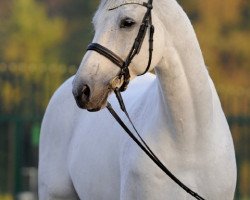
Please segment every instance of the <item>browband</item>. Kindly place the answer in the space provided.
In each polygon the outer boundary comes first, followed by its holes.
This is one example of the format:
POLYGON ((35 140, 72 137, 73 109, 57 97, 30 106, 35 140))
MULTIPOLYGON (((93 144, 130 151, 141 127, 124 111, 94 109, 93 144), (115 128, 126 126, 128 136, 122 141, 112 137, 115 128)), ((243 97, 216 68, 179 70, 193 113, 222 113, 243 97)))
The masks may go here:
POLYGON ((108 9, 108 11, 111 11, 123 6, 128 5, 132 5, 130 4, 134 5, 132 4, 137 5, 138 5, 142 6, 147 7, 148 4, 144 2, 143 3, 133 2, 127 2, 129 3, 125 3, 118 5, 117 5, 113 7, 108 9))

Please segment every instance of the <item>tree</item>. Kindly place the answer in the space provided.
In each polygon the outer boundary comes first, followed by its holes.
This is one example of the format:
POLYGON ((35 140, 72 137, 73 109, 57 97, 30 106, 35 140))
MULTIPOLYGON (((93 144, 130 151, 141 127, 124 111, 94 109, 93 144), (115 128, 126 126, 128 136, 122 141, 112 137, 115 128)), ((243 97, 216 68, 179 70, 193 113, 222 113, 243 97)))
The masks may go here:
POLYGON ((37 63, 42 62, 48 63, 51 62, 59 62, 59 45, 64 38, 64 31, 65 29, 63 20, 57 17, 57 18, 50 19, 47 15, 44 5, 33 0, 12 0, 12 6, 11 13, 10 17, 2 21, 5 25, 5 29, 1 30, 0 33, 1 48, 0 51, 0 60, 7 62, 24 62, 28 63, 33 62, 37 63))
POLYGON ((191 18, 193 22, 204 56, 208 68, 214 80, 217 85, 228 85, 233 86, 236 90, 240 87, 248 87, 249 83, 250 57, 249 58, 250 47, 249 43, 250 37, 250 11, 249 13, 250 2, 245 0, 237 0, 219 1, 215 0, 203 1, 198 0, 188 1, 181 0, 181 3, 191 18), (231 83, 233 79, 234 84, 231 83))
MULTIPOLYGON (((65 39, 62 44, 61 53, 64 64, 76 65, 80 64, 81 60, 85 53, 86 48, 88 44, 91 40, 93 36, 93 28, 91 23, 94 12, 97 8, 99 0, 76 0, 72 1, 64 0, 45 0, 46 4, 47 4, 50 15, 54 16, 58 16, 63 17, 68 27, 65 33, 66 35, 65 39)), ((45 1, 41 0, 39 1, 45 1)))

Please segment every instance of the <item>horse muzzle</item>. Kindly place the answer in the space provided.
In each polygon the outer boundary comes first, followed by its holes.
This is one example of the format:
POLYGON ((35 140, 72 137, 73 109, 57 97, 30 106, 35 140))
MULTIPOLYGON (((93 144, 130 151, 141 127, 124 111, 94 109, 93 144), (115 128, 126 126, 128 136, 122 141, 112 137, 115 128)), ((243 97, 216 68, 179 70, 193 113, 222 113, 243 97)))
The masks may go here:
POLYGON ((79 108, 83 109, 87 109, 88 106, 87 106, 90 100, 91 90, 90 92, 90 87, 87 85, 85 84, 81 87, 76 88, 78 89, 73 89, 72 92, 74 96, 76 102, 79 108))
POLYGON ((100 110, 105 107, 106 107, 107 103, 107 99, 109 95, 112 91, 112 88, 108 85, 104 87, 101 89, 95 89, 91 90, 91 87, 86 84, 82 84, 82 85, 73 88, 72 92, 76 102, 79 108, 88 110, 90 112, 96 112, 100 110))

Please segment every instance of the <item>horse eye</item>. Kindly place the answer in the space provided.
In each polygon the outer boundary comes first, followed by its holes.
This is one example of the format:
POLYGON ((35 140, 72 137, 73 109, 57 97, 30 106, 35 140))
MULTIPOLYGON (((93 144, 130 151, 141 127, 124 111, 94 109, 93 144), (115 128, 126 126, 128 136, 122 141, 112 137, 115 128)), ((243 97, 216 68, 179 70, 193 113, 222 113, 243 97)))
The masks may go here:
POLYGON ((133 19, 129 18, 124 18, 126 19, 122 19, 120 23, 120 28, 127 28, 131 27, 136 23, 133 19))

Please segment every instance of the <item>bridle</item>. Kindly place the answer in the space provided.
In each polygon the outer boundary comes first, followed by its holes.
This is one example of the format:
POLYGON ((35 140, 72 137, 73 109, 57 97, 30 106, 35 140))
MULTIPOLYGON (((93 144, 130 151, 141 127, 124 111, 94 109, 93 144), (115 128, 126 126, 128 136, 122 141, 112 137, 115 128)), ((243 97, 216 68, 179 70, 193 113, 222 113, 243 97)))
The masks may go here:
MULTIPOLYGON (((139 4, 139 5, 143 6, 147 8, 147 10, 144 16, 138 32, 137 37, 136 37, 132 47, 126 59, 124 60, 121 58, 116 54, 110 50, 103 46, 97 43, 92 43, 88 46, 87 50, 91 50, 95 51, 109 59, 112 62, 121 69, 118 75, 119 78, 123 80, 123 83, 119 89, 122 92, 126 90, 130 80, 129 64, 130 65, 135 55, 139 54, 140 50, 146 34, 146 33, 149 28, 150 33, 149 34, 149 55, 148 64, 145 70, 142 74, 138 75, 139 76, 143 75, 148 72, 149 69, 151 64, 153 48, 153 43, 154 27, 152 24, 151 10, 153 9, 152 2, 154 0, 149 0, 148 3, 139 4)), ((121 6, 123 5, 132 4, 136 4, 138 3, 126 3, 128 4, 124 4, 109 9, 109 11, 116 9, 121 6)))
POLYGON ((118 79, 123 81, 122 85, 118 88, 113 88, 116 96, 120 105, 121 110, 125 113, 138 137, 136 137, 124 123, 112 107, 110 103, 107 104, 107 108, 112 115, 120 125, 134 141, 147 155, 157 166, 177 184, 188 193, 196 199, 201 200, 206 200, 182 183, 179 179, 175 177, 159 159, 155 154, 150 148, 138 132, 133 123, 127 111, 120 92, 122 92, 126 90, 130 80, 130 76, 129 67, 135 55, 139 54, 143 42, 147 31, 149 28, 149 54, 148 63, 146 68, 144 72, 138 76, 144 75, 150 68, 151 63, 152 59, 153 45, 154 27, 152 23, 152 17, 151 12, 153 8, 153 0, 149 0, 141 4, 137 3, 125 3, 114 7, 108 10, 113 10, 118 8, 124 5, 131 4, 138 4, 147 8, 147 10, 143 18, 142 22, 140 26, 139 31, 131 49, 125 61, 116 54, 110 50, 103 46, 97 43, 92 43, 88 46, 87 51, 92 50, 97 52, 102 55, 108 59, 121 69, 118 75, 117 74, 118 79))

